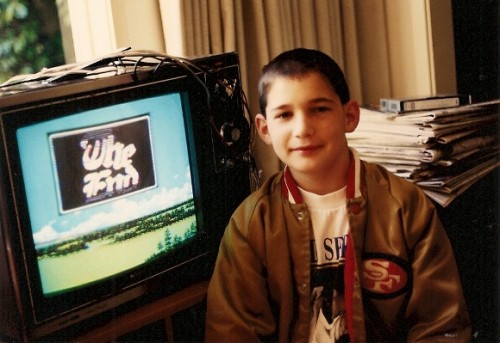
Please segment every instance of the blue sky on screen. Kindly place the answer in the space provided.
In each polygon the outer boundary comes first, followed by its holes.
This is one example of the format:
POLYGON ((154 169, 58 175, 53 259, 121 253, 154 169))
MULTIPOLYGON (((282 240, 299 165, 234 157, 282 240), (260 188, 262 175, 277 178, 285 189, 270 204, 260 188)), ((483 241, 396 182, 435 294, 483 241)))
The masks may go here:
POLYGON ((169 94, 84 112, 22 128, 17 131, 30 217, 35 244, 42 246, 47 243, 73 237, 151 214, 193 197, 185 133, 180 94, 169 94), (152 189, 67 213, 60 214, 56 185, 48 135, 55 132, 93 126, 130 118, 149 112, 150 118, 150 125, 157 182, 157 187, 152 189))

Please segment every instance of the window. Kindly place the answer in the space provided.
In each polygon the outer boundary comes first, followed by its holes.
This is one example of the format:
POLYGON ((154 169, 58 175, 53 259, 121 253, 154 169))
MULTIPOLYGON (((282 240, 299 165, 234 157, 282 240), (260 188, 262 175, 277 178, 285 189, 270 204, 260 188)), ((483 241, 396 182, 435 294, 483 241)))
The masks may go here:
POLYGON ((61 0, 0 0, 0 83, 18 74, 25 74, 36 73, 44 67, 52 67, 66 63, 63 49, 57 2, 61 0))

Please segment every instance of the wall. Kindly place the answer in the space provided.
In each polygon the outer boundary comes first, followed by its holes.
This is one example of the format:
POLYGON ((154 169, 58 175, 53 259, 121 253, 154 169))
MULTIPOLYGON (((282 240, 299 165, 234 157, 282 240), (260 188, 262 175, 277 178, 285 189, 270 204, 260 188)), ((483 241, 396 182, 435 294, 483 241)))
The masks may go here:
POLYGON ((366 103, 377 103, 381 97, 402 97, 454 92, 456 88, 453 30, 451 5, 449 1, 368 1, 356 3, 356 10, 361 68, 362 86, 363 92, 362 97, 366 103))
POLYGON ((115 0, 88 0, 84 1, 78 0, 67 0, 67 7, 71 25, 63 30, 63 37, 70 34, 73 40, 75 60, 79 62, 91 60, 99 56, 105 55, 123 47, 131 47, 135 49, 153 50, 163 52, 165 51, 165 39, 163 33, 160 12, 160 6, 157 1, 145 0, 129 0, 125 1, 115 0))

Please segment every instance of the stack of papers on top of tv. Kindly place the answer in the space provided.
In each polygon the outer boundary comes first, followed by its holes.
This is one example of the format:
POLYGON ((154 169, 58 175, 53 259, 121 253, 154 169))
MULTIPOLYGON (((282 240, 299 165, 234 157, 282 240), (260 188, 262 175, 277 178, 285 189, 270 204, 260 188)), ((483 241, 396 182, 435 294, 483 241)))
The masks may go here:
POLYGON ((498 137, 498 126, 500 122, 500 99, 492 101, 440 109, 399 113, 382 112, 374 108, 362 108, 360 122, 356 130, 347 136, 350 145, 358 151, 362 159, 382 165, 390 171, 419 185, 429 197, 445 208, 458 196, 480 179, 500 166, 500 145, 498 137))

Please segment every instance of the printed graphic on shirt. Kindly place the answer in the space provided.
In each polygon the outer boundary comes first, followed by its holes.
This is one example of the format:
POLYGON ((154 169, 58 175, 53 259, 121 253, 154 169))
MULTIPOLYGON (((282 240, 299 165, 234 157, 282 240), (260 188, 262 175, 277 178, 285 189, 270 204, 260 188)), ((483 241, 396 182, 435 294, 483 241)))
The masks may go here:
POLYGON ((310 246, 311 252, 311 281, 312 285, 311 302, 311 309, 312 313, 309 342, 318 343, 339 343, 348 341, 344 299, 344 269, 347 239, 349 228, 346 203, 346 187, 337 191, 323 195, 314 194, 300 189, 301 195, 309 210, 312 226, 312 233, 310 246))
POLYGON ((343 211, 345 207, 325 211, 311 211, 315 239, 311 239, 311 255, 312 283, 313 291, 311 297, 313 313, 313 321, 311 325, 311 333, 310 342, 330 342, 338 343, 345 340, 347 332, 344 302, 344 269, 348 228, 348 224, 343 211))
POLYGON ((362 268, 362 273, 361 284, 365 292, 374 298, 390 298, 398 296, 405 292, 408 288, 411 281, 411 270, 409 262, 394 256, 383 254, 375 254, 367 254, 363 257, 362 268))
POLYGON ((311 241, 312 260, 312 264, 319 268, 323 268, 331 266, 337 266, 344 261, 345 257, 346 243, 347 235, 336 237, 324 237, 318 245, 315 239, 311 241))
POLYGON ((311 324, 311 336, 309 342, 318 343, 329 342, 339 343, 345 341, 347 332, 344 301, 344 269, 346 245, 346 235, 338 237, 324 237, 321 244, 317 244, 313 239, 311 242, 311 249, 313 258, 312 265, 312 283, 313 291, 311 296, 313 315, 313 320, 311 324))

